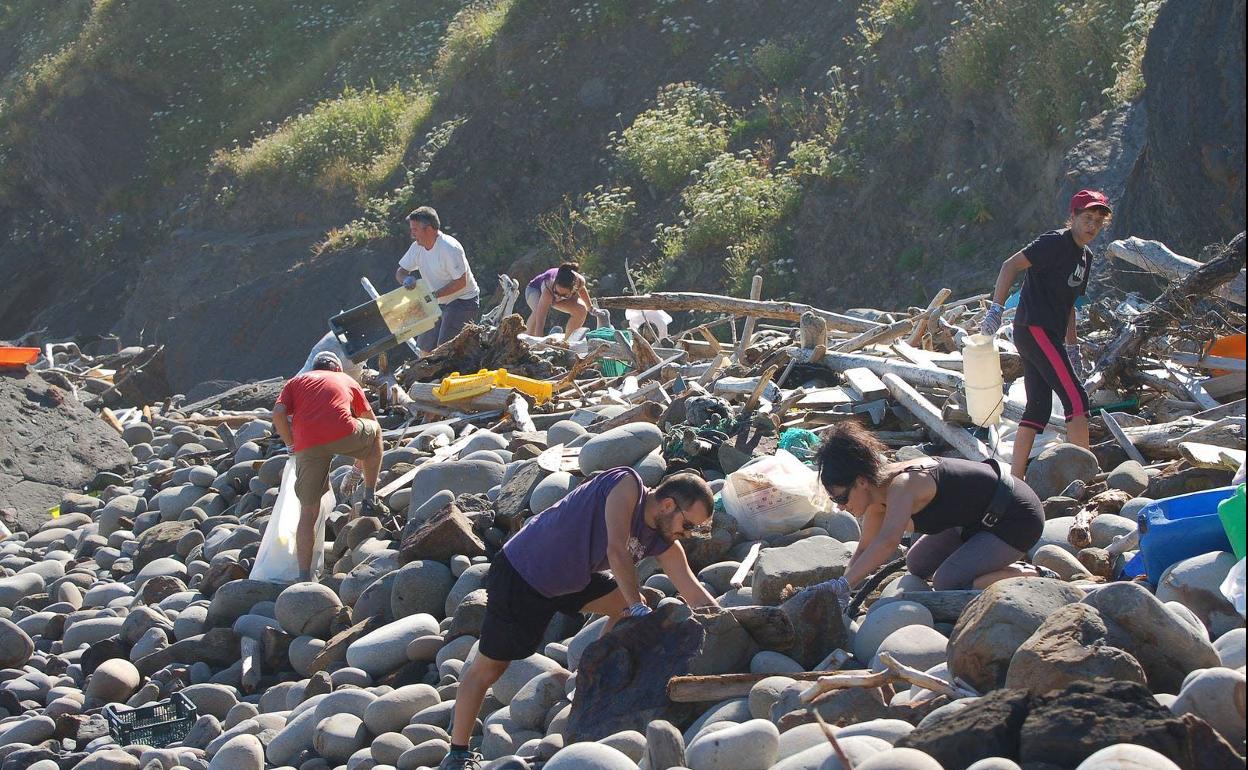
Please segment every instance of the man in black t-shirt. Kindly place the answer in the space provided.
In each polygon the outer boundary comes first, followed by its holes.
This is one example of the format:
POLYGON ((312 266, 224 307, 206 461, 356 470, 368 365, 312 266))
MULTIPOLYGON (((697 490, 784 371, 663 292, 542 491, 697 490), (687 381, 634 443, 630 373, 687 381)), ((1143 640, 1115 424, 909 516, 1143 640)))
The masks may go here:
POLYGON ((1045 233, 1003 263, 994 289, 993 304, 981 323, 981 333, 992 335, 1000 328, 1004 302, 1019 272, 1026 272, 1013 327, 1013 339, 1023 360, 1027 404, 1014 442, 1012 475, 1023 479, 1036 434, 1044 430, 1052 410, 1052 398, 1055 391, 1064 406, 1067 423, 1067 441, 1088 448, 1088 398, 1082 383, 1082 362, 1076 336, 1075 299, 1086 291, 1093 256, 1087 245, 1096 238, 1110 218, 1111 210, 1107 197, 1097 190, 1081 190, 1072 197, 1066 228, 1045 233))

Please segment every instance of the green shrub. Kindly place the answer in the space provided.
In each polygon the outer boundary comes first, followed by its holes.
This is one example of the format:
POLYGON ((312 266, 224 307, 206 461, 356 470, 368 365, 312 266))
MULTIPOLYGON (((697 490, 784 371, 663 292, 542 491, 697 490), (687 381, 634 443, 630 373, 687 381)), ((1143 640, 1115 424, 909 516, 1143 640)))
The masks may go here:
MULTIPOLYGON (((953 96, 966 98, 1004 88, 1013 107, 1015 120, 1036 141, 1049 145, 1072 129, 1081 116, 1099 111, 1106 106, 1105 92, 1115 86, 1114 70, 1125 40, 1140 34, 1131 27, 1137 0, 1091 0, 1078 4, 1054 0, 972 0, 966 22, 958 26, 941 56, 942 78, 953 96)), ((1143 16, 1136 21, 1140 27, 1148 23, 1143 16)), ((1131 91, 1128 75, 1123 90, 1131 91)))
POLYGON ((909 246, 900 253, 898 257, 898 263, 900 267, 907 271, 913 272, 922 267, 924 259, 924 250, 922 245, 916 243, 909 246))
POLYGON ((627 232, 632 223, 636 208, 636 203, 630 199, 631 188, 625 186, 607 189, 600 185, 584 196, 583 202, 576 214, 577 219, 585 226, 597 244, 604 248, 614 244, 627 232))
POLYGON ((752 68, 758 75, 763 84, 771 86, 780 86, 791 82, 797 77, 806 61, 806 45, 798 40, 789 39, 780 41, 763 40, 751 52, 749 59, 752 68))
POLYGON ((708 163, 695 182, 682 193, 683 207, 680 226, 667 229, 660 238, 662 250, 669 259, 675 259, 689 252, 701 252, 728 247, 754 232, 769 228, 793 211, 800 199, 801 188, 792 176, 782 173, 774 173, 758 162, 749 151, 736 154, 723 153, 708 163))
POLYGON ((394 171, 412 137, 429 114, 431 99, 425 94, 404 92, 396 87, 384 92, 348 89, 338 98, 323 101, 308 112, 291 119, 270 134, 248 146, 218 153, 213 162, 219 167, 229 168, 243 178, 269 175, 290 177, 326 187, 347 184, 363 190, 379 184, 394 171))
POLYGON ((443 82, 460 78, 490 45, 505 22, 512 5, 512 0, 478 0, 460 10, 449 25, 435 67, 443 82))
POLYGON ((733 143, 743 143, 762 136, 772 129, 772 118, 768 110, 762 107, 758 107, 738 116, 732 122, 730 130, 730 138, 733 143))
POLYGON ((728 134, 723 125, 726 109, 719 94, 689 82, 666 86, 660 90, 654 108, 641 113, 614 143, 615 152, 621 161, 660 191, 670 191, 684 182, 693 171, 701 167, 727 147, 728 134))
POLYGON ((920 0, 878 0, 863 6, 869 10, 865 15, 859 18, 857 23, 860 34, 868 47, 875 46, 882 38, 886 30, 891 27, 904 29, 913 27, 917 23, 920 0))
POLYGON ((798 270, 794 258, 784 256, 791 251, 792 233, 782 228, 762 230, 748 233, 738 242, 727 247, 728 255, 724 263, 726 275, 726 290, 733 295, 748 295, 754 274, 762 275, 769 296, 776 297, 784 296, 799 285, 798 270))
POLYGON ((1124 30, 1124 39, 1119 48, 1120 54, 1114 65, 1117 75, 1113 86, 1108 89, 1108 95, 1115 104, 1125 104, 1136 100, 1143 92, 1145 85, 1142 69, 1147 40, 1162 4, 1162 0, 1147 0, 1137 3, 1124 30))

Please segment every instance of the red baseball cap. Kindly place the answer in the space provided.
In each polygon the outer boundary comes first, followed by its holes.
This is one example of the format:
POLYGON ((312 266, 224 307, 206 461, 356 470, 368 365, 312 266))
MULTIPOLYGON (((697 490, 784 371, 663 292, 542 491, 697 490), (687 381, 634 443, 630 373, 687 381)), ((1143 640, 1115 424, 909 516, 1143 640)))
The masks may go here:
POLYGON ((1070 213, 1073 215, 1085 209, 1093 207, 1099 207, 1103 208, 1108 212, 1113 212, 1107 197, 1102 191, 1087 189, 1083 189, 1074 194, 1070 202, 1070 213))

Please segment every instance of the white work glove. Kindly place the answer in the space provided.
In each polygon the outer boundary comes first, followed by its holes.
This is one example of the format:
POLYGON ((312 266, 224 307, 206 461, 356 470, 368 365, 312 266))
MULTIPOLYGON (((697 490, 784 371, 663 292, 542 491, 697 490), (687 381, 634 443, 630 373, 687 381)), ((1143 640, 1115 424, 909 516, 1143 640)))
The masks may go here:
POLYGON ((842 576, 810 586, 804 589, 802 593, 811 592, 816 593, 829 590, 834 592, 842 611, 846 610, 851 600, 851 593, 849 585, 846 579, 842 576))
POLYGON ((981 321, 980 326, 980 333, 989 336, 994 336, 1000 328, 1004 311, 1004 307, 999 303, 994 302, 981 321))
POLYGON ((626 608, 624 614, 628 617, 642 617, 651 613, 653 611, 643 602, 639 602, 626 608))
POLYGON ((416 275, 410 274, 405 276, 402 283, 403 288, 410 290, 416 288, 418 279, 416 275))
POLYGON ((340 483, 340 489, 343 496, 350 496, 358 487, 363 479, 363 474, 357 467, 351 466, 343 477, 340 483))

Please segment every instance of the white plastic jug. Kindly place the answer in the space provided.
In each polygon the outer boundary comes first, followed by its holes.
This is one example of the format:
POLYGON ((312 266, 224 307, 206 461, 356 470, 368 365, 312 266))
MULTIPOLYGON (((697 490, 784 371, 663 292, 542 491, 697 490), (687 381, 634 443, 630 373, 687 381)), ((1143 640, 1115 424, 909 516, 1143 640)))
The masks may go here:
POLYGON ((963 352, 964 383, 968 413, 975 424, 984 427, 997 423, 1003 411, 1004 403, 1003 379, 999 354, 993 336, 980 334, 966 336, 963 352))

